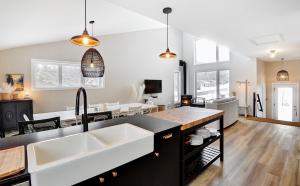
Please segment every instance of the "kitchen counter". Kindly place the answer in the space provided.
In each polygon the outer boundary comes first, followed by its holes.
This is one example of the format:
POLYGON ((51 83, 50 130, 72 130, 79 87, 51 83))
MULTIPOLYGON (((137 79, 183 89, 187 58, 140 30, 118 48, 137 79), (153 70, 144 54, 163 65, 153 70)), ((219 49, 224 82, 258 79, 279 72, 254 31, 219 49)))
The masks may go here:
POLYGON ((153 117, 167 121, 171 121, 177 123, 181 125, 180 129, 181 135, 181 158, 180 162, 181 166, 180 185, 187 185, 194 179, 211 165, 215 161, 220 158, 220 161, 223 162, 224 158, 224 117, 223 119, 224 112, 220 110, 207 109, 194 107, 179 107, 181 108, 172 109, 161 112, 149 114, 153 117), (191 139, 190 134, 195 134, 198 129, 205 126, 209 126, 215 121, 219 121, 219 135, 210 137, 205 139, 201 145, 197 146, 193 146, 188 143, 191 139), (213 143, 217 141, 219 141, 219 149, 210 145, 213 143), (202 154, 200 156, 196 154, 202 154))
POLYGON ((151 113, 150 116, 167 121, 169 121, 177 123, 181 125, 181 130, 185 130, 201 124, 219 117, 223 115, 224 113, 223 111, 219 110, 201 108, 184 106, 186 107, 181 107, 173 109, 167 110, 161 112, 151 113))
MULTIPOLYGON (((120 124, 125 123, 130 123, 137 126, 145 129, 155 133, 156 134, 160 133, 169 129, 179 127, 180 124, 170 121, 163 120, 145 115, 141 115, 139 116, 133 116, 104 121, 92 123, 89 124, 89 130, 93 130, 120 124)), ((66 136, 83 132, 82 125, 77 126, 69 127, 40 132, 36 133, 28 134, 0 139, 0 150, 14 147, 23 145, 26 147, 28 144, 47 140, 66 136)), ((1 180, 0 181, 0 185, 8 185, 8 184, 26 180, 29 180, 30 176, 26 168, 26 170, 14 176, 1 180)), ((26 161, 26 166, 27 168, 27 159, 26 161)))

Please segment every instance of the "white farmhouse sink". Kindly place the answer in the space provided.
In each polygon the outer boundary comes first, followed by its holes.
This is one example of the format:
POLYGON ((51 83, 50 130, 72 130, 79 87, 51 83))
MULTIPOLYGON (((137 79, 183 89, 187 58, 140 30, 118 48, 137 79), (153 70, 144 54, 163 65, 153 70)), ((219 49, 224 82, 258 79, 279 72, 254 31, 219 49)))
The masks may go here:
POLYGON ((152 152, 154 148, 154 133, 135 126, 130 124, 121 124, 114 126, 100 129, 84 133, 69 136, 46 141, 31 144, 27 146, 28 164, 28 170, 31 176, 31 182, 32 186, 54 186, 63 186, 72 185, 88 179, 115 168, 131 161, 152 152))

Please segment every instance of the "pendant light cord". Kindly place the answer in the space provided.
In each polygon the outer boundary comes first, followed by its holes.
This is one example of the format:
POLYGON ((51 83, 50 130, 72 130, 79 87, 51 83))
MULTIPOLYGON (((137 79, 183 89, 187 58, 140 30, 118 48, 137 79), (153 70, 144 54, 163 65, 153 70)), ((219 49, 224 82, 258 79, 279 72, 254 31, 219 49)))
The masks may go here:
POLYGON ((169 34, 168 33, 169 31, 168 26, 169 28, 168 21, 168 16, 169 14, 167 12, 167 48, 169 48, 169 45, 168 40, 169 34))
POLYGON ((85 1, 85 31, 86 29, 86 25, 87 27, 86 22, 86 0, 85 1))

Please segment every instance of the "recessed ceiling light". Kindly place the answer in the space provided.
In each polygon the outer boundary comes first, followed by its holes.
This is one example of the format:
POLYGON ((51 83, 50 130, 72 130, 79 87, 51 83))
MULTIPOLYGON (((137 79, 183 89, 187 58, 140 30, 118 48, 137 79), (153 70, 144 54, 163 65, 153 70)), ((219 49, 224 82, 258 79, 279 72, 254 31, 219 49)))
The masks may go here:
POLYGON ((273 49, 274 50, 270 50, 269 53, 269 57, 271 58, 275 58, 278 52, 277 50, 273 49))

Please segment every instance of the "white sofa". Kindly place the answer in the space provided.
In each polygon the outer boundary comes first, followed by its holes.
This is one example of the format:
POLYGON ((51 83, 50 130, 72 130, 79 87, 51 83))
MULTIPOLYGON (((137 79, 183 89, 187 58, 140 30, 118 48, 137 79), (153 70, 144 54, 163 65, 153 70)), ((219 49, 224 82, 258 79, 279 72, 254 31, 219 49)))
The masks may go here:
MULTIPOLYGON (((206 108, 212 109, 223 110, 224 112, 224 128, 225 128, 235 123, 238 119, 238 103, 239 101, 234 97, 230 97, 232 98, 217 99, 206 103, 206 108)), ((219 121, 217 121, 212 124, 207 126, 209 127, 213 127, 219 129, 219 121)))

